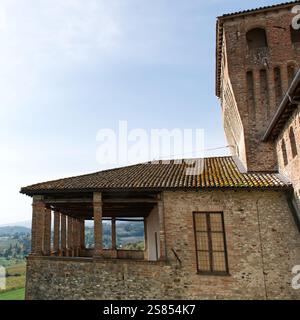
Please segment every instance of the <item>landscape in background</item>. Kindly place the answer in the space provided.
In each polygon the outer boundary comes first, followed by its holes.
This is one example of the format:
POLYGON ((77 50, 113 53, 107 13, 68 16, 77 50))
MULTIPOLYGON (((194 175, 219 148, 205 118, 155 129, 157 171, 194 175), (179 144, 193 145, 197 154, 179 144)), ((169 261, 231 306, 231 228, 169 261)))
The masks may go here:
MULTIPOLYGON (((0 300, 20 300, 24 299, 25 291, 26 257, 30 253, 31 247, 31 236, 30 221, 27 221, 13 225, 0 226, 0 265, 6 268, 6 290, 0 290, 0 300)), ((117 241, 117 247, 120 248, 130 250, 144 250, 144 223, 141 221, 117 221, 116 227, 117 241)), ((111 244, 111 226, 110 221, 103 221, 103 248, 110 248, 111 244)), ((86 226, 85 237, 87 248, 93 248, 94 242, 93 222, 88 222, 86 226)))

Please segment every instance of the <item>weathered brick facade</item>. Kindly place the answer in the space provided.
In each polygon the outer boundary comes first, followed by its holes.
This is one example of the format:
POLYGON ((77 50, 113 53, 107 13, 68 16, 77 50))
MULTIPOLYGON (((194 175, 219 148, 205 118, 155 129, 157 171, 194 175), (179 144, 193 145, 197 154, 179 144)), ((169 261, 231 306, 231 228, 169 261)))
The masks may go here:
MULTIPOLYGON (((296 15, 291 13, 291 9, 295 4, 288 5, 267 10, 256 11, 252 13, 221 17, 218 26, 219 39, 218 66, 219 71, 217 89, 222 105, 225 132, 233 154, 239 156, 248 171, 272 171, 277 170, 277 162, 274 144, 270 142, 260 142, 268 124, 281 102, 283 94, 288 88, 291 80, 300 63, 300 42, 292 42, 291 31, 292 18, 296 15), (252 48, 247 36, 247 32, 258 28, 265 30, 266 44, 254 44, 252 48)), ((252 43, 260 36, 255 34, 252 38, 252 43)))
POLYGON ((218 19, 217 38, 217 94, 221 99, 225 130, 232 154, 238 156, 244 165, 244 169, 231 157, 204 159, 204 171, 192 177, 185 174, 185 165, 165 164, 147 165, 143 164, 42 183, 23 188, 22 192, 34 197, 33 205, 32 254, 28 257, 27 268, 26 299, 276 299, 300 299, 300 291, 292 288, 293 267, 300 264, 300 235, 290 196, 293 189, 300 205, 300 111, 299 106, 285 124, 284 128, 276 139, 262 139, 267 127, 281 102, 283 94, 288 88, 296 68, 300 63, 300 41, 292 41, 290 25, 293 17, 291 11, 292 3, 255 11, 224 16, 218 19), (197 248, 198 240, 194 217, 195 212, 222 213, 229 270, 217 275, 211 266, 210 275, 198 272, 197 248), (134 252, 117 250, 115 220, 122 210, 134 216, 141 213, 145 220, 145 250, 134 252), (103 217, 112 217, 112 249, 103 250, 101 221, 103 217), (86 250, 84 244, 84 219, 94 219, 95 250, 86 250), (47 216, 50 207, 54 210, 54 252, 50 252, 51 217, 47 216), (296 147, 292 151, 291 137, 291 127, 293 131, 296 147), (282 141, 285 147, 286 159, 283 158, 282 141), (279 170, 281 174, 267 172, 279 170))
POLYGON ((287 177, 292 183, 294 188, 295 198, 298 204, 299 209, 300 207, 300 104, 286 123, 281 133, 277 138, 276 143, 276 150, 277 154, 279 171, 287 177), (295 139, 295 146, 296 154, 292 149, 292 145, 293 141, 291 141, 291 129, 295 139), (283 142, 285 147, 286 153, 287 163, 285 163, 283 152, 283 142))
POLYGON ((164 205, 167 261, 134 261, 118 259, 110 260, 97 260, 77 258, 43 257, 29 257, 27 267, 27 299, 34 299, 224 299, 300 299, 300 290, 294 290, 291 285, 292 275, 291 271, 293 266, 300 263, 300 236, 290 213, 284 193, 272 191, 242 191, 238 192, 230 191, 205 192, 164 192, 164 205), (230 276, 208 276, 197 274, 193 216, 193 211, 224 211, 230 276), (177 253, 181 263, 175 258, 172 248, 177 253))

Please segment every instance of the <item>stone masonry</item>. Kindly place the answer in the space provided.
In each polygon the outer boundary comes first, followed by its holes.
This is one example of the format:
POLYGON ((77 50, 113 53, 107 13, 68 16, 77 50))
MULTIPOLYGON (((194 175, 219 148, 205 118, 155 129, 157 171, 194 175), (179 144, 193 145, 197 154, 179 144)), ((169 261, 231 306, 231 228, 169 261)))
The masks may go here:
POLYGON ((26 294, 28 299, 300 299, 300 290, 294 290, 291 285, 293 275, 291 271, 294 265, 300 264, 300 236, 288 206, 284 192, 278 191, 229 191, 169 192, 165 191, 163 196, 164 202, 166 250, 166 260, 153 262, 116 259, 106 260, 64 257, 38 257, 32 256, 28 258, 26 294), (208 276, 197 274, 195 243, 193 224, 193 211, 224 211, 230 276, 208 276), (172 250, 176 252, 181 262, 176 257, 172 250))

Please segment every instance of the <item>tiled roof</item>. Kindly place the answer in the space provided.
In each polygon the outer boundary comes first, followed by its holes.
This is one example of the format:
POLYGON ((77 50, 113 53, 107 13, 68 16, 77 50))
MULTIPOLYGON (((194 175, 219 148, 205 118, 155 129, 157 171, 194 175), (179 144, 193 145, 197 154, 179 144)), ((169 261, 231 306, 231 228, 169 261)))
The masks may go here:
POLYGON ((221 17, 231 17, 237 15, 246 14, 255 12, 264 10, 273 9, 273 8, 276 9, 276 8, 289 5, 299 3, 299 0, 297 1, 293 1, 285 2, 277 4, 265 6, 260 7, 252 9, 244 10, 231 13, 222 15, 221 17))
POLYGON ((225 14, 221 16, 218 17, 216 29, 216 96, 220 97, 220 85, 221 65, 222 50, 223 30, 223 21, 228 18, 228 19, 233 18, 236 16, 240 16, 270 10, 283 8, 292 6, 293 5, 300 4, 299 0, 295 1, 293 1, 276 4, 247 10, 239 11, 233 13, 225 14))
POLYGON ((30 195, 51 192, 84 191, 141 190, 188 189, 225 188, 288 188, 291 186, 282 179, 280 175, 276 173, 241 173, 232 157, 216 157, 201 159, 204 170, 197 175, 187 175, 187 171, 188 165, 183 161, 176 163, 179 161, 172 160, 168 163, 159 162, 155 164, 151 163, 144 163, 125 167, 102 171, 90 174, 56 180, 37 184, 25 187, 21 189, 21 193, 30 195))

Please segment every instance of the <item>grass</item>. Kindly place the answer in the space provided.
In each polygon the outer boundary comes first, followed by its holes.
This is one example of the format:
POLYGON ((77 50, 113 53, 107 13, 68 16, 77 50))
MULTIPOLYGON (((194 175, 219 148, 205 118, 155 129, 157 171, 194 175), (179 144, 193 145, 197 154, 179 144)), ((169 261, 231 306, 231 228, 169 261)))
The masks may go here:
POLYGON ((23 263, 19 263, 14 265, 8 266, 6 269, 6 275, 7 273, 6 280, 6 289, 2 291, 0 289, 0 300, 2 299, 2 295, 3 295, 15 292, 18 293, 18 289, 19 291, 20 289, 24 291, 25 283, 25 278, 26 266, 24 261, 23 263))
POLYGON ((0 265, 6 267, 6 268, 13 265, 19 264, 24 262, 24 258, 23 260, 12 258, 6 259, 8 258, 0 257, 0 265))
POLYGON ((0 300, 24 300, 25 298, 25 288, 21 288, 14 290, 6 291, 2 293, 0 291, 0 300))

